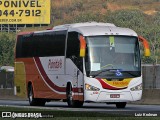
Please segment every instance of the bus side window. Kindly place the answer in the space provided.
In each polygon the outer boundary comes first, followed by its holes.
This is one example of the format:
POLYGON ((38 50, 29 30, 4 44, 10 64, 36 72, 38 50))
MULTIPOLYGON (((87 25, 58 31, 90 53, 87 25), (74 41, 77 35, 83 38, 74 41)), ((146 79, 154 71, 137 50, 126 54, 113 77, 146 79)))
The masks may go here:
POLYGON ((22 56, 22 44, 23 36, 21 35, 20 34, 17 38, 16 51, 16 56, 14 57, 18 58, 21 58, 22 56))
POLYGON ((75 56, 77 58, 79 56, 79 52, 80 44, 78 37, 78 33, 76 32, 70 32, 68 33, 67 46, 67 50, 66 57, 69 58, 73 59, 75 56))
POLYGON ((35 56, 40 57, 56 56, 65 56, 65 45, 66 31, 55 31, 57 32, 52 32, 36 34, 34 37, 35 47, 36 50, 34 51, 36 51, 35 56))
POLYGON ((32 40, 32 36, 29 36, 29 37, 25 39, 24 44, 25 42, 24 46, 24 50, 25 49, 23 54, 24 54, 26 58, 28 57, 32 57, 35 55, 33 53, 34 49, 34 45, 32 40))
POLYGON ((18 36, 17 44, 16 49, 16 58, 26 58, 34 56, 33 55, 33 47, 34 47, 32 43, 32 38, 31 40, 32 36, 31 34, 28 35, 24 35, 18 36))
POLYGON ((83 64, 82 59, 79 55, 80 49, 80 47, 79 34, 76 32, 69 32, 68 35, 67 44, 67 48, 66 57, 71 59, 78 68, 82 71, 83 71, 83 65, 82 62, 83 64))

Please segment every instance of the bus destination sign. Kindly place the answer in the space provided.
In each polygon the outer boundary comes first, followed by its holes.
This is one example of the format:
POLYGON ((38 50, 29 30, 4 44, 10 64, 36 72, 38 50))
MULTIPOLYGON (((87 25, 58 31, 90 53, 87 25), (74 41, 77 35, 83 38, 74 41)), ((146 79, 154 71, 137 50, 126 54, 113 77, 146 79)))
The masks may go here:
POLYGON ((50 24, 50 0, 0 0, 0 24, 50 24))

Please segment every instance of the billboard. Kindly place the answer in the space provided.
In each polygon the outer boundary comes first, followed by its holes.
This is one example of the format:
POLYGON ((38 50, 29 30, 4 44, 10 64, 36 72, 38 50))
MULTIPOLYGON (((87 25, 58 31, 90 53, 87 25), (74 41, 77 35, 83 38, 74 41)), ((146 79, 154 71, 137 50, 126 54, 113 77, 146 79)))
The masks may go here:
POLYGON ((0 0, 0 24, 50 24, 50 0, 0 0))

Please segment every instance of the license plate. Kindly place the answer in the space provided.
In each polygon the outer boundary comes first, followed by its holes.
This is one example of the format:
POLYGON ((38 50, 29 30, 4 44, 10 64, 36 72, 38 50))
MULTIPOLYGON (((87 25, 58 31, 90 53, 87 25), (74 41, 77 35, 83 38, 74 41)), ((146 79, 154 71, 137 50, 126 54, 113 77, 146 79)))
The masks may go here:
POLYGON ((120 98, 120 94, 110 94, 110 98, 120 98))

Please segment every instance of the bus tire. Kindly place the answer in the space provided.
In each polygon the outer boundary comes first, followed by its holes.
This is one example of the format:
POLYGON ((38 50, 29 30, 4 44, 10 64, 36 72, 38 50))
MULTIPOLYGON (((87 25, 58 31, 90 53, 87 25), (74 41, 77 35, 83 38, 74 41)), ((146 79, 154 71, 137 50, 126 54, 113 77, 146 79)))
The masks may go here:
POLYGON ((46 102, 46 101, 42 99, 34 98, 34 94, 32 85, 29 85, 28 88, 28 97, 30 106, 44 106, 46 102))
POLYGON ((67 99, 68 106, 71 107, 78 108, 83 106, 83 102, 82 101, 74 100, 73 101, 73 96, 72 92, 73 94, 72 87, 71 85, 67 85, 66 95, 67 99))
POLYGON ((117 102, 116 105, 117 108, 125 108, 127 103, 125 102, 117 102))

